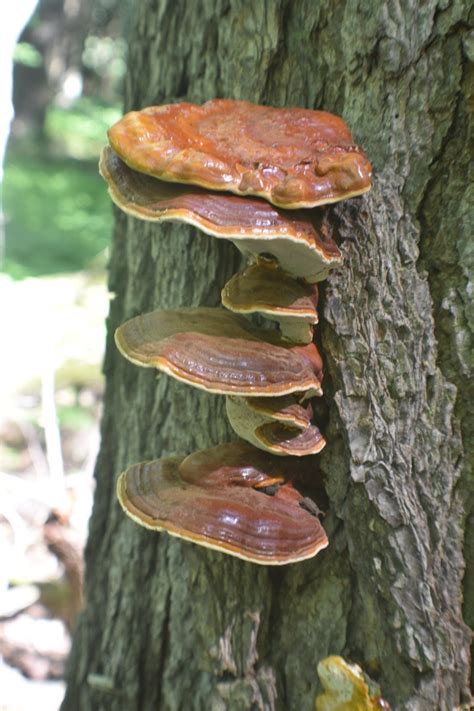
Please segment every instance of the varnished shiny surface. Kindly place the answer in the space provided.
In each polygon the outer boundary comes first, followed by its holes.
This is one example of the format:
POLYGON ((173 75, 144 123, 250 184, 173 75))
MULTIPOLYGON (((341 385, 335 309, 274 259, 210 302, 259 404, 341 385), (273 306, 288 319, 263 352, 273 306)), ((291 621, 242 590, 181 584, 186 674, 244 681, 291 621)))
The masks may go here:
POLYGON ((133 465, 120 476, 117 487, 118 498, 125 512, 137 523, 153 530, 164 530, 175 536, 260 564, 279 565, 294 562, 312 557, 328 543, 325 532, 318 519, 299 505, 302 498, 289 481, 298 466, 292 458, 276 458, 257 450, 244 442, 236 442, 197 452, 184 459, 170 458, 133 465), (275 480, 285 482, 277 486, 275 495, 271 496, 254 488, 274 484, 275 480))
POLYGON ((288 396, 276 398, 256 398, 228 396, 226 400, 226 412, 230 423, 237 435, 257 448, 275 455, 301 457, 319 453, 327 443, 317 427, 311 423, 312 410, 311 405, 307 403, 307 409, 291 401, 293 396, 288 396), (270 407, 265 407, 265 399, 270 403, 270 407), (257 407, 253 406, 253 399, 257 400, 257 407))
POLYGON ((247 313, 260 312, 264 314, 302 319, 314 325, 318 320, 317 309, 318 291, 317 286, 302 283, 289 276, 274 262, 260 260, 258 263, 250 265, 245 270, 234 275, 223 288, 221 296, 223 305, 234 312, 247 313))
POLYGON ((273 422, 262 425, 255 430, 255 437, 258 440, 275 454, 282 454, 294 456, 306 456, 319 453, 324 448, 326 441, 317 427, 312 425, 302 430, 290 427, 278 422, 273 422))
POLYGON ((276 205, 287 208, 312 207, 362 194, 370 188, 371 166, 361 149, 353 144, 351 133, 342 119, 326 112, 297 108, 275 108, 227 99, 214 99, 201 106, 185 103, 151 107, 127 114, 108 131, 109 141, 115 151, 133 169, 167 181, 196 184, 213 190, 226 190, 237 194, 260 196, 276 205))
POLYGON ((293 252, 296 244, 306 260, 317 262, 311 266, 308 273, 322 271, 321 278, 327 276, 329 270, 342 264, 342 255, 328 232, 327 225, 321 223, 321 215, 317 210, 287 211, 275 207, 261 199, 214 192, 193 186, 167 183, 130 169, 110 147, 104 147, 98 169, 108 185, 111 198, 125 212, 138 218, 153 221, 177 220, 193 225, 210 235, 231 240, 238 244, 245 241, 245 248, 257 254, 266 251, 272 253, 273 243, 278 242, 276 256, 291 270, 293 252))
POLYGON ((186 383, 211 392, 224 394, 273 396, 299 391, 311 391, 315 394, 321 394, 322 361, 314 343, 304 346, 291 346, 280 338, 276 332, 252 328, 245 318, 218 308, 214 309, 201 307, 153 312, 135 317, 118 328, 115 337, 117 346, 123 355, 135 364, 157 368, 186 383))

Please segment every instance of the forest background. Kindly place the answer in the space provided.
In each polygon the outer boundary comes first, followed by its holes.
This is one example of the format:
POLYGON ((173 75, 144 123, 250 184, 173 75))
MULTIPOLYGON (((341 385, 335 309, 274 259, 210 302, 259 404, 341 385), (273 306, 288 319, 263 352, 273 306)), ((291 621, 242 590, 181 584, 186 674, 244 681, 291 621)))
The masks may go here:
POLYGON ((121 0, 24 0, 13 6, 9 3, 0 8, 1 61, 2 121, 9 123, 10 71, 13 75, 13 101, 15 117, 10 126, 1 187, 0 248, 0 327, 13 337, 2 339, 0 393, 0 547, 4 564, 0 573, 0 708, 4 711, 23 711, 32 707, 57 709, 64 693, 64 666, 70 646, 70 632, 80 599, 76 574, 82 575, 81 559, 93 494, 92 474, 99 443, 99 425, 103 388, 102 364, 105 339, 105 319, 109 305, 106 283, 107 248, 112 226, 112 208, 97 168, 97 158, 108 128, 121 114, 126 55, 125 31, 131 3, 121 0))

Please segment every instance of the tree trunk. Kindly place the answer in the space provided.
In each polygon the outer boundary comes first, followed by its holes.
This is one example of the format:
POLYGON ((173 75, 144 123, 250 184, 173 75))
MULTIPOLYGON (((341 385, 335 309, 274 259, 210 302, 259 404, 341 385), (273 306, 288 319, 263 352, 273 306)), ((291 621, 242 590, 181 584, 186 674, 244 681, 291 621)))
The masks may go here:
MULTIPOLYGON (((137 527, 124 516, 115 499, 115 478, 128 465, 139 460, 193 451, 230 438, 222 400, 125 362, 111 339, 116 326, 134 315, 157 308, 219 304, 221 287, 240 264, 236 249, 181 225, 154 226, 117 214, 110 270, 111 309, 105 370, 107 379, 102 446, 96 471, 97 489, 87 554, 86 609, 78 623, 63 710, 161 711, 244 709, 312 710, 318 687, 316 663, 327 654, 340 654, 363 665, 396 709, 450 711, 466 697, 470 639, 461 611, 469 461, 473 440, 468 438, 468 377, 473 314, 468 303, 468 100, 472 98, 472 34, 468 34, 468 2, 403 2, 246 0, 152 0, 138 4, 130 46, 126 110, 178 100, 201 102, 214 97, 242 98, 271 105, 322 108, 342 115, 374 163, 374 187, 369 196, 329 208, 346 262, 323 286, 320 335, 325 362, 326 448, 320 458, 331 504, 325 523, 331 546, 313 560, 279 569, 257 566, 137 527)), ((466 616, 474 617, 474 590, 466 584, 466 616)))

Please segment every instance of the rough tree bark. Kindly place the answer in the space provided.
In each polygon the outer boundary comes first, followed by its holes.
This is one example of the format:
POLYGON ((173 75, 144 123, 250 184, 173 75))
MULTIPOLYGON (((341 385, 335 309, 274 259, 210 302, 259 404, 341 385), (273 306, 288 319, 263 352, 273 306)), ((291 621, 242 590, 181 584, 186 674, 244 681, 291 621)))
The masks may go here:
MULTIPOLYGON (((137 528, 120 511, 113 493, 117 474, 132 462, 209 446, 231 437, 223 412, 223 401, 126 363, 112 343, 113 329, 126 319, 152 308, 218 304, 220 288, 240 263, 235 249, 183 226, 151 226, 117 214, 110 270, 111 309, 105 370, 107 378, 102 448, 97 466, 97 489, 87 554, 87 606, 77 628, 63 709, 126 710, 312 709, 317 688, 316 663, 329 653, 340 653, 362 665, 377 680, 395 709, 452 711, 466 695, 470 639, 461 611, 468 484, 472 437, 467 418, 473 313, 469 304, 468 151, 472 138, 467 109, 472 97, 473 34, 469 30, 469 2, 394 0, 380 1, 240 0, 149 0, 138 5, 130 46, 126 109, 179 100, 202 101, 214 97, 242 98, 271 104, 323 108, 343 115, 374 163, 375 182, 370 195, 330 209, 345 257, 345 267, 330 277, 323 289, 320 332, 326 367, 324 429, 329 442, 321 457, 331 503, 326 525, 331 546, 314 560, 277 570, 256 566, 137 528)), ((466 618, 474 619, 473 582, 466 586, 466 618)))

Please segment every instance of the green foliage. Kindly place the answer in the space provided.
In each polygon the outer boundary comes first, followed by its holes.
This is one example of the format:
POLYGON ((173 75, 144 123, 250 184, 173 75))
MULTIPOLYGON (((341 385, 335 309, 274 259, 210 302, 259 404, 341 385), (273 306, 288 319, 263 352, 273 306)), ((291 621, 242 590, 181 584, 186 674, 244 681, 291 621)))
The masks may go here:
POLYGON ((73 430, 87 429, 89 427, 93 426, 96 418, 91 411, 79 405, 73 405, 69 406, 63 406, 58 408, 58 417, 61 427, 73 430))
POLYGON ((108 95, 119 96, 121 92, 121 83, 125 74, 126 66, 126 51, 127 47, 124 39, 120 37, 100 36, 92 34, 85 39, 85 44, 82 59, 83 66, 88 69, 90 73, 98 79, 102 88, 102 92, 106 91, 108 95))
POLYGON ((74 158, 95 160, 98 156, 103 145, 107 143, 107 129, 121 117, 121 110, 116 106, 105 105, 98 101, 87 97, 82 97, 70 108, 66 109, 54 105, 49 108, 46 116, 45 129, 46 135, 56 150, 74 158))
POLYGON ((14 62, 28 67, 35 68, 41 66, 43 63, 43 59, 39 51, 31 43, 25 42, 18 42, 15 47, 14 52, 14 62))
POLYGON ((51 107, 47 114, 45 131, 47 140, 41 145, 24 140, 11 142, 8 149, 3 186, 3 195, 6 224, 6 242, 4 270, 15 279, 84 269, 107 246, 111 230, 112 214, 105 184, 97 173, 97 162, 101 147, 107 142, 106 131, 120 116, 119 108, 104 105, 90 98, 82 98, 70 109, 51 107))
POLYGON ((111 229, 111 214, 110 203, 105 186, 94 165, 86 164, 74 160, 56 159, 45 156, 25 156, 13 146, 9 150, 5 169, 4 184, 4 207, 6 219, 6 242, 4 270, 13 277, 18 278, 84 269, 93 258, 107 246, 111 229))

